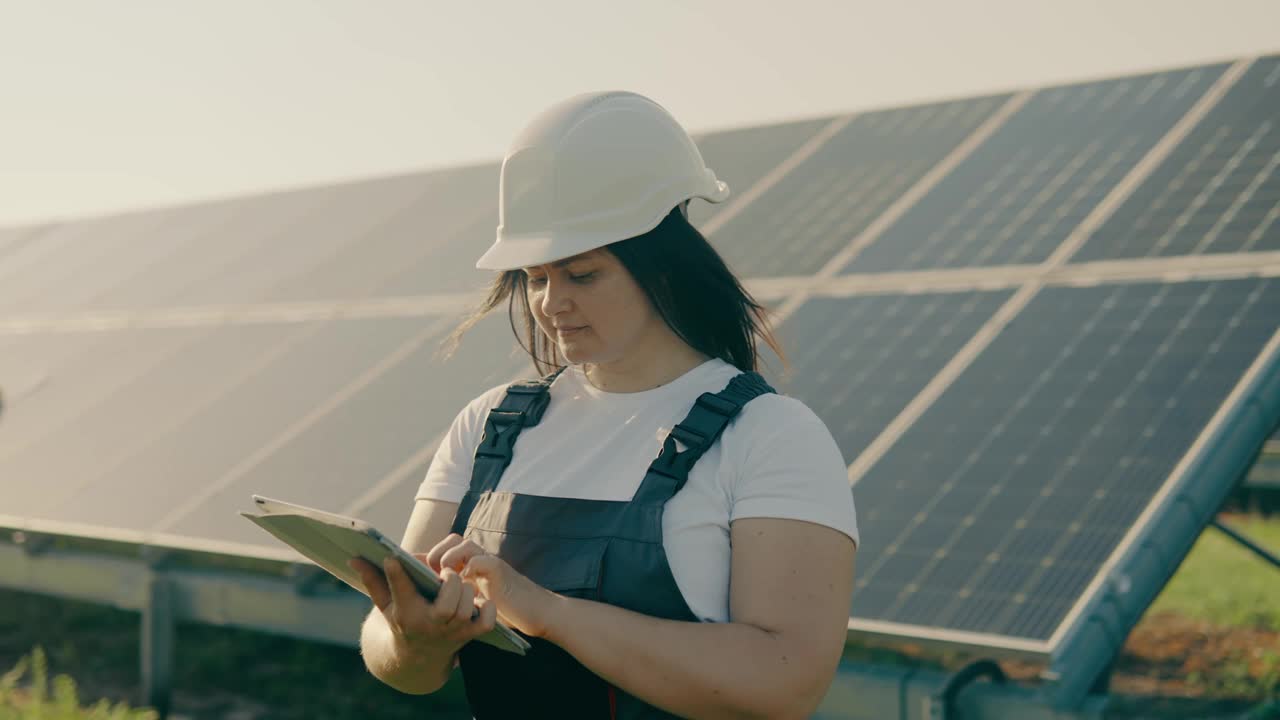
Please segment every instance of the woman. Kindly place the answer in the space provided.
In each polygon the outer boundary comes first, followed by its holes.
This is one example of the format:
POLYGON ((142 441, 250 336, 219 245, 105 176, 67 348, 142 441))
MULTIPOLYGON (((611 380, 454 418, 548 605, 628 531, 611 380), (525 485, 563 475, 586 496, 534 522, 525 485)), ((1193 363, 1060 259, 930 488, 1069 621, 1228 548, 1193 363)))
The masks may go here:
POLYGON ((845 463, 825 426, 804 404, 774 393, 757 374, 757 337, 776 349, 763 313, 686 216, 691 197, 723 202, 729 189, 706 167, 691 138, 662 107, 633 93, 598 93, 574 97, 541 113, 515 141, 502 166, 498 239, 476 266, 500 271, 489 299, 459 332, 504 301, 540 374, 543 380, 493 388, 463 408, 439 447, 415 503, 403 543, 445 579, 434 603, 416 593, 400 566, 356 564, 376 606, 363 627, 361 647, 370 672, 407 693, 433 693, 459 665, 476 718, 808 717, 832 681, 845 641, 857 532, 845 463), (499 616, 534 644, 525 657, 468 641, 490 630, 499 616))

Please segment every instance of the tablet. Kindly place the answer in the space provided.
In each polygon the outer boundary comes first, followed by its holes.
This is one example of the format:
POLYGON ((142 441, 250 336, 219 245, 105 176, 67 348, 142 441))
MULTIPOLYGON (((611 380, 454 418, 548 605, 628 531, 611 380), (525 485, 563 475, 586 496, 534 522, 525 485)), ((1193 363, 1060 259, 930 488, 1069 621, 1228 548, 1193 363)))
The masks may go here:
MULTIPOLYGON (((358 573, 346 564, 352 557, 360 557, 380 570, 384 559, 389 555, 397 558, 424 597, 434 601, 442 580, 431 568, 365 521, 265 497, 254 495, 253 499, 260 513, 256 514, 244 512, 239 513, 256 524, 353 588, 368 596, 358 573)), ((493 630, 475 639, 505 650, 522 655, 531 647, 527 641, 507 625, 498 620, 493 630)))

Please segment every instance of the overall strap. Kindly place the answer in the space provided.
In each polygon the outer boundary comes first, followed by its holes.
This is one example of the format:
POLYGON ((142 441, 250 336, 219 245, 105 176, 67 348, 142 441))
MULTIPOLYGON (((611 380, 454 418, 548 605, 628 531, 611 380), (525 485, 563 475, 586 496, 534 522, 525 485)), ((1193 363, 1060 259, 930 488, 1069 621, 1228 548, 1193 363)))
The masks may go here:
POLYGON ((775 392, 758 373, 749 372, 736 375, 720 393, 703 393, 697 400, 688 415, 672 429, 665 439, 660 454, 650 465, 632 502, 663 505, 683 487, 694 464, 711 447, 716 443, 728 424, 741 410, 746 403, 760 395, 775 392), (680 452, 676 444, 677 440, 686 447, 680 452))
POLYGON ((495 490, 502 475, 512 461, 514 445, 521 431, 540 422, 550 400, 549 389, 554 380, 564 371, 563 367, 540 379, 514 383, 509 386, 501 403, 490 411, 486 419, 482 438, 476 449, 469 491, 462 500, 456 513, 451 532, 462 535, 481 494, 495 490))
POLYGON ((496 489, 501 476, 512 460, 515 442, 523 429, 538 425, 549 403, 549 388, 564 367, 540 379, 514 383, 508 387, 504 398, 498 406, 490 410, 486 419, 482 438, 476 449, 470 489, 474 492, 491 492, 496 489))

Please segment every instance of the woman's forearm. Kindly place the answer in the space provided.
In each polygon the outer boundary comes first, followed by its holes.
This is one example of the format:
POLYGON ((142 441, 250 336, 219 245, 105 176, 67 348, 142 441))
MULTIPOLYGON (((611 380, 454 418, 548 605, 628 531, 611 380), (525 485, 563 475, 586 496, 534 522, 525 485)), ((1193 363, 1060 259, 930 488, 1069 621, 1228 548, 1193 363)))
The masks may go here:
POLYGON ((428 694, 439 690, 448 680, 453 669, 456 652, 441 647, 440 652, 414 655, 398 648, 391 631, 380 611, 374 607, 362 627, 360 645, 365 664, 369 672, 386 684, 404 693, 417 695, 428 694))
POLYGON ((567 650, 588 668, 612 684, 649 703, 679 715, 694 718, 807 718, 822 699, 831 678, 804 668, 799 656, 779 635, 746 624, 681 622, 656 618, 598 602, 561 597, 548 625, 546 638, 567 650))

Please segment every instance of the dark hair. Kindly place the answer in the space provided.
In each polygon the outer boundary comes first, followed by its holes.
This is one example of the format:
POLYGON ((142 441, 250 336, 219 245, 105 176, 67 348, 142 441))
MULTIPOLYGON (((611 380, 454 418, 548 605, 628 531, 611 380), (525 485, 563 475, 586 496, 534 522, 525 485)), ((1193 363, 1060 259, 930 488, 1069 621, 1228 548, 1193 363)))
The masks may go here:
MULTIPOLYGON (((770 311, 755 301, 699 230, 688 222, 680 207, 674 208, 652 231, 605 246, 623 265, 646 294, 659 315, 678 337, 700 353, 721 359, 743 371, 757 370, 761 366, 756 340, 763 340, 786 365, 786 358, 772 332, 768 317, 770 311)), ((464 333, 506 299, 510 325, 522 348, 529 354, 540 376, 564 365, 556 343, 541 332, 528 305, 526 291, 527 276, 521 269, 498 273, 485 300, 449 336, 447 353, 452 353, 464 333)))

